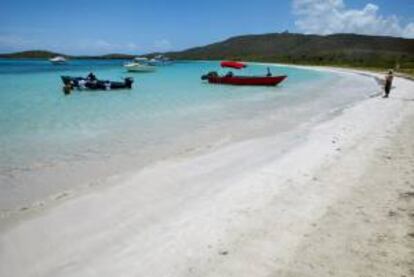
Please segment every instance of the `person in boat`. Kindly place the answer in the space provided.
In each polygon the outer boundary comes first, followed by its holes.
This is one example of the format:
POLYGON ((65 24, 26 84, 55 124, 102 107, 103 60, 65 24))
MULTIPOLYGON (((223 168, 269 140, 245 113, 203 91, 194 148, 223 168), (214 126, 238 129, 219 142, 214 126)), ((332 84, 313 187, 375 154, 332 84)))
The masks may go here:
MULTIPOLYGON (((78 88, 81 90, 86 89, 87 81, 83 79, 82 79, 78 81, 78 88)), ((89 77, 88 80, 90 80, 89 77)))
POLYGON ((88 80, 91 81, 96 81, 97 79, 95 75, 91 72, 90 72, 87 77, 88 80))
POLYGON ((234 75, 235 74, 231 71, 227 72, 228 73, 224 76, 227 77, 233 77, 234 75))
POLYGON ((385 84, 384 88, 385 94, 383 97, 384 98, 388 98, 392 87, 393 77, 393 72, 394 71, 390 70, 385 78, 385 84))
POLYGON ((271 77, 272 75, 272 74, 269 67, 267 67, 267 72, 266 77, 271 77))

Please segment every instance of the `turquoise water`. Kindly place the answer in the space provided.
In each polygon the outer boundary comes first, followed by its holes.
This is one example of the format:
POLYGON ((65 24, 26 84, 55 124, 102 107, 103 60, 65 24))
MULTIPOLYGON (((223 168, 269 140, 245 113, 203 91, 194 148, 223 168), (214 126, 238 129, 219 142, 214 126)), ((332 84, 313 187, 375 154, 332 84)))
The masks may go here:
MULTIPOLYGON (((0 194, 7 193, 10 200, 1 199, 0 208, 11 208, 18 202, 30 198, 25 192, 41 197, 79 183, 91 182, 98 176, 117 174, 127 169, 138 168, 161 159, 166 159, 209 145, 217 145, 287 131, 311 119, 328 113, 365 97, 372 92, 374 83, 362 78, 354 89, 347 86, 347 78, 335 74, 285 67, 272 67, 272 73, 288 75, 288 79, 279 87, 241 87, 210 85, 199 80, 201 75, 218 68, 218 62, 184 62, 158 68, 156 73, 127 73, 122 67, 123 61, 76 60, 60 66, 54 66, 46 61, 12 60, 0 60, 0 194), (63 95, 60 75, 84 76, 92 70, 99 79, 119 80, 130 75, 135 79, 133 89, 117 91, 76 91, 68 96, 63 95)), ((245 74, 266 74, 266 66, 250 65, 245 74)))

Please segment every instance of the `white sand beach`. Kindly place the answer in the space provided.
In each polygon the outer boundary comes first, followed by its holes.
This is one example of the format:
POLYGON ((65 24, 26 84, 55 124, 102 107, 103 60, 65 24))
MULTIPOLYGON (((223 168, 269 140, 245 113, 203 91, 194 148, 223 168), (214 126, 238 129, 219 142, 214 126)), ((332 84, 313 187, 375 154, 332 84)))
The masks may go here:
MULTIPOLYGON (((318 124, 307 137, 290 150, 281 154, 277 149, 278 141, 270 137, 230 145, 200 156, 160 162, 131 175, 114 178, 115 185, 97 189, 66 200, 50 208, 29 212, 17 222, 11 223, 0 230, 0 276, 8 277, 49 276, 233 276, 345 276, 414 276, 413 250, 414 242, 414 82, 396 77, 390 99, 383 99, 378 96, 366 99, 347 109, 332 119, 318 124)), ((317 68, 342 72, 342 69, 317 68)), ((371 73, 355 72, 375 76, 371 73)))

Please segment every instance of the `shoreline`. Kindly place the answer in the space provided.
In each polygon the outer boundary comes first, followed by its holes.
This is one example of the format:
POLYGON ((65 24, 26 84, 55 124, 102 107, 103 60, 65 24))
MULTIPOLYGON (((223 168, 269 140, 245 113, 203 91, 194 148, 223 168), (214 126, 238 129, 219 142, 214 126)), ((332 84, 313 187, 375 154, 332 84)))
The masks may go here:
MULTIPOLYGON (((159 161, 180 159, 205 154, 219 148, 243 141, 270 136, 278 136, 283 132, 299 128, 303 125, 312 125, 335 116, 340 111, 372 93, 378 91, 376 83, 362 76, 325 73, 306 73, 318 77, 297 84, 292 80, 284 86, 276 88, 252 88, 252 91, 229 105, 218 100, 211 108, 207 105, 197 114, 188 109, 194 115, 195 129, 183 128, 187 121, 176 117, 179 126, 174 127, 177 131, 171 132, 174 120, 170 120, 165 129, 161 126, 168 120, 155 125, 161 127, 157 135, 154 129, 148 136, 146 145, 140 131, 146 131, 133 121, 123 125, 126 130, 130 130, 128 135, 119 136, 110 134, 77 145, 76 140, 66 140, 67 135, 49 133, 66 141, 68 153, 65 158, 55 160, 47 158, 32 159, 29 154, 26 162, 18 163, 5 161, 0 183, 7 184, 5 196, 9 188, 12 196, 0 198, 0 220, 31 213, 32 210, 46 209, 63 199, 87 192, 90 188, 97 189, 101 186, 105 186, 106 179, 116 175, 134 173, 159 161), (115 139, 114 150, 94 147, 100 143, 107 143, 115 139), (338 98, 329 92, 338 87, 338 98), (167 142, 155 144, 150 141, 161 140, 167 142), (76 147, 85 151, 71 151, 76 147), (103 159, 98 158, 99 153, 103 153, 103 159), (291 118, 288 113, 294 113, 295 117, 291 118), (71 178, 61 178, 66 175, 71 178)), ((212 87, 217 94, 227 95, 227 87, 212 87)), ((39 144, 45 148, 43 155, 50 155, 47 150, 47 143, 39 144)), ((250 88, 233 88, 244 92, 250 88)), ((143 120, 143 124, 148 124, 149 120, 143 120)), ((52 141, 50 145, 53 150, 54 145, 52 141)), ((299 74, 304 71, 297 70, 299 74)))
MULTIPOLYGON (((335 241, 327 235, 337 232, 339 217, 329 216, 333 211, 340 210, 353 213, 360 210, 356 199, 361 198, 373 215, 379 217, 383 210, 382 195, 385 201, 400 193, 408 193, 414 189, 411 183, 398 183, 398 193, 391 187, 382 186, 384 172, 389 171, 389 155, 385 157, 377 152, 388 147, 392 156, 408 142, 413 131, 409 119, 414 119, 414 112, 409 93, 414 89, 414 83, 397 77, 390 99, 369 98, 353 105, 334 118, 317 125, 299 146, 282 155, 268 151, 276 143, 267 139, 228 146, 192 159, 175 163, 165 162, 144 170, 121 185, 96 191, 65 201, 42 214, 26 220, 0 234, 0 276, 91 276, 95 274, 102 276, 120 275, 125 276, 147 275, 194 276, 222 276, 234 274, 240 276, 267 276, 271 273, 291 276, 309 271, 324 277, 327 269, 334 268, 338 276, 359 276, 345 273, 354 265, 325 258, 322 263, 317 260, 334 252, 335 241), (365 178, 376 185, 377 193, 374 200, 364 182, 365 178), (318 248, 318 240, 324 240, 326 248, 318 248), (376 177, 378 165, 385 171, 376 177), (306 267, 306 263, 299 263, 303 259, 314 267, 306 267), (32 248, 29 252, 16 253, 27 248, 32 248), (315 250, 322 256, 311 257, 315 250), (391 145, 395 140, 401 140, 401 144, 391 145), (314 224, 321 227, 321 232, 315 230, 314 224), (379 207, 369 206, 374 202, 379 207), (144 264, 136 263, 145 260, 144 264)), ((377 276, 392 276, 405 273, 410 268, 399 269, 393 263, 386 272, 375 267, 365 270, 376 270, 368 273, 377 276)), ((340 234, 345 244, 353 226, 347 226, 340 234)), ((413 165, 414 157, 408 153, 400 165, 413 165)), ((341 257, 354 261, 353 252, 344 249, 341 257)), ((408 250, 393 247, 390 251, 397 257, 408 250)), ((409 170, 403 172, 406 179, 414 180, 414 172, 409 170)), ((348 221, 363 224, 356 216, 347 216, 348 221)), ((399 230, 408 229, 406 220, 399 223, 399 230)), ((366 243, 365 236, 360 236, 360 245, 366 243)), ((374 228, 367 228, 368 232, 377 234, 374 228)), ((383 261, 375 256, 371 263, 383 261)), ((396 182, 392 177, 387 182, 396 182)))

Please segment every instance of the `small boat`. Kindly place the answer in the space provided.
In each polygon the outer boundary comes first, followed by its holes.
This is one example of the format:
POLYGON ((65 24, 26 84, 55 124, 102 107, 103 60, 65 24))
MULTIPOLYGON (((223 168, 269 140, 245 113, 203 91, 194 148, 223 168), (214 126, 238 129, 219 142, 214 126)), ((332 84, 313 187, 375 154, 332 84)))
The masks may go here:
MULTIPOLYGON (((224 75, 220 76, 217 72, 214 71, 202 76, 201 79, 206 80, 210 83, 217 84, 242 85, 253 86, 275 86, 283 81, 288 77, 286 75, 276 76, 272 76, 269 67, 266 76, 241 76, 233 75, 232 71, 224 75)), ((247 67, 247 65, 243 63, 230 61, 225 61, 221 63, 221 67, 226 67, 236 69, 241 69, 247 67)))
POLYGON ((152 72, 156 70, 156 68, 154 65, 150 64, 147 58, 143 57, 136 57, 133 61, 124 65, 124 69, 125 68, 130 72, 152 72))
POLYGON ((161 55, 158 55, 156 56, 148 61, 148 62, 150 65, 159 66, 163 66, 172 64, 172 60, 169 58, 165 56, 161 55))
POLYGON ((63 64, 67 62, 66 58, 65 58, 62 56, 58 56, 54 57, 48 60, 53 64, 63 64))
POLYGON ((261 86, 275 86, 277 85, 287 78, 287 76, 236 76, 234 75, 230 76, 224 75, 226 76, 220 76, 215 72, 210 72, 206 75, 202 75, 202 80, 208 80, 209 83, 218 84, 240 85, 261 86))
POLYGON ((124 67, 125 68, 130 72, 153 72, 157 69, 156 68, 154 65, 138 63, 139 62, 130 62, 132 63, 125 64, 124 67))
POLYGON ((79 90, 85 90, 83 89, 92 90, 104 90, 127 89, 131 89, 134 81, 133 78, 129 77, 125 78, 123 82, 117 81, 102 80, 98 80, 93 74, 90 74, 86 77, 79 77, 65 76, 61 76, 62 82, 63 80, 64 85, 63 89, 65 94, 70 94, 71 90, 75 88, 79 90))
POLYGON ((221 67, 225 67, 237 69, 242 69, 247 67, 248 66, 244 63, 232 61, 223 61, 220 63, 221 67))
POLYGON ((149 59, 148 61, 148 58, 144 57, 136 57, 133 59, 135 62, 139 62, 144 64, 148 63, 149 59))

